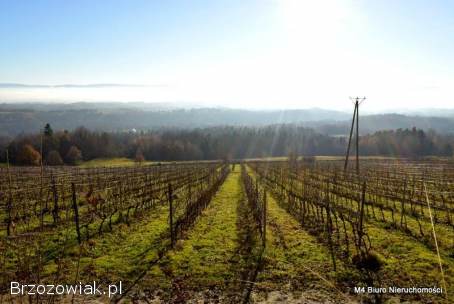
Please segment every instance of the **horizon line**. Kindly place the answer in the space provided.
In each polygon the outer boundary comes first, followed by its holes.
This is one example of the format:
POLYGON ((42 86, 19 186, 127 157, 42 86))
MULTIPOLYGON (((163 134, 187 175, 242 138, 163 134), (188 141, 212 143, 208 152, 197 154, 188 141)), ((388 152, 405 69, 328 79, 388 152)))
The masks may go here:
POLYGON ((105 83, 83 84, 35 84, 13 83, 0 83, 0 88, 96 88, 119 87, 165 87, 169 86, 165 84, 132 84, 110 83, 105 83))

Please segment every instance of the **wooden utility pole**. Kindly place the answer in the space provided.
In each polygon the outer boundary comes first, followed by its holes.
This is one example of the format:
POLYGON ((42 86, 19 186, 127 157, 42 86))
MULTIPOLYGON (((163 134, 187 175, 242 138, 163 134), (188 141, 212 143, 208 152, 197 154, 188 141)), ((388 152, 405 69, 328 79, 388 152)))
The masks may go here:
POLYGON ((359 177, 359 105, 358 96, 356 99, 356 173, 359 177))
POLYGON ((356 138, 356 174, 359 175, 359 105, 366 99, 365 97, 361 98, 360 97, 353 98, 351 98, 354 102, 354 110, 351 127, 350 132, 349 139, 344 166, 344 172, 348 171, 347 170, 350 150, 352 137, 353 133, 353 130, 355 126, 355 119, 356 121, 356 130, 355 134, 356 138))
POLYGON ((355 102, 355 106, 352 121, 349 138, 348 145, 346 153, 346 157, 344 165, 344 170, 346 173, 349 157, 349 153, 351 145, 351 141, 353 132, 356 115, 356 113, 357 107, 355 102))

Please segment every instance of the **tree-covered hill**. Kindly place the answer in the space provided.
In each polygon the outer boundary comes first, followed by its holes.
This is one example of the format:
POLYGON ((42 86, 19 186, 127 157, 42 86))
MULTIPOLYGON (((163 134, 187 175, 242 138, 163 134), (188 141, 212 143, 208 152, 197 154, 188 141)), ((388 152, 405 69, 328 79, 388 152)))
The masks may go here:
MULTIPOLYGON (((123 104, 107 103, 101 104, 78 103, 74 104, 0 104, 0 136, 14 136, 18 134, 35 132, 49 122, 57 130, 73 130, 81 125, 92 130, 111 132, 120 132, 134 129, 140 131, 156 130, 162 128, 182 128, 189 129, 219 126, 262 126, 274 124, 288 124, 295 123, 315 130, 320 133, 328 135, 347 135, 350 125, 351 114, 337 111, 318 109, 267 111, 214 108, 195 108, 189 109, 166 107, 160 104, 128 103, 123 104)), ((367 134, 382 130, 402 129, 415 127, 426 131, 432 129, 441 134, 447 134, 454 133, 454 117, 409 116, 400 114, 382 114, 378 115, 360 115, 360 133, 367 134)))

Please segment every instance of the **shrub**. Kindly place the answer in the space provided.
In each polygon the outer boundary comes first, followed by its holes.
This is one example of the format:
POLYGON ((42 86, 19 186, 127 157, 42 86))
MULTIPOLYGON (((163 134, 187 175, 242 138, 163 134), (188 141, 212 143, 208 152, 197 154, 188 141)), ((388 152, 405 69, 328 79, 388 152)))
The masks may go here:
POLYGON ((51 150, 48 154, 46 158, 46 164, 52 166, 58 166, 63 165, 63 161, 58 151, 54 150, 51 150))
POLYGON ((138 149, 137 150, 135 156, 135 162, 138 162, 139 164, 143 162, 145 159, 143 154, 140 148, 138 149))
POLYGON ((26 144, 21 147, 20 148, 17 155, 17 163, 21 165, 37 166, 40 165, 41 160, 41 156, 39 152, 34 149, 30 144, 26 144))
POLYGON ((71 146, 67 153, 65 157, 65 162, 68 164, 72 165, 76 165, 78 161, 80 161, 82 158, 82 154, 80 150, 75 146, 71 146))

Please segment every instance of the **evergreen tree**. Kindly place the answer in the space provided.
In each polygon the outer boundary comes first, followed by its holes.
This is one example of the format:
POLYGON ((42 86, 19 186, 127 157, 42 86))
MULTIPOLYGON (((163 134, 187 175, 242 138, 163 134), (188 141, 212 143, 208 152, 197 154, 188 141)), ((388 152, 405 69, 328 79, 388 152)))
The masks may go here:
POLYGON ((49 123, 46 123, 45 127, 44 128, 44 135, 47 136, 51 137, 53 135, 53 131, 49 123))

